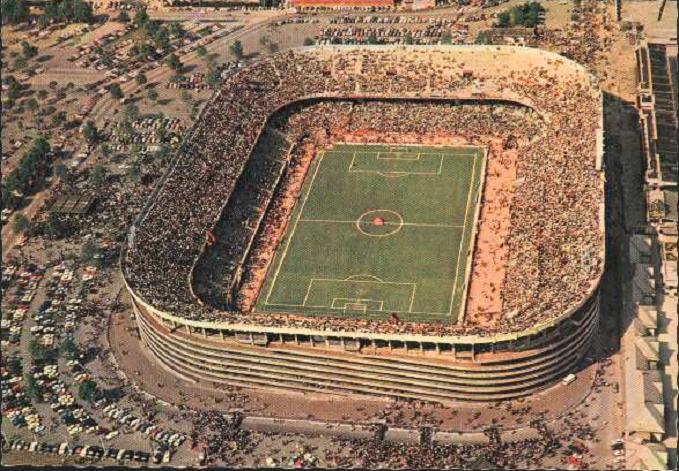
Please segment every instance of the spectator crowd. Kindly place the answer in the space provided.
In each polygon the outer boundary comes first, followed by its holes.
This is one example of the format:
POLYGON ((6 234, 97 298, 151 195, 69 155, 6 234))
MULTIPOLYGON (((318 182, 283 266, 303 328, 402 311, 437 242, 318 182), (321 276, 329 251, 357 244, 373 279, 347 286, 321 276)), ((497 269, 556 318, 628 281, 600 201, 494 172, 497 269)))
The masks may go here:
MULTIPOLYGON (((242 177, 258 140, 274 113, 292 116, 281 130, 291 144, 342 134, 342 130, 370 129, 378 133, 399 132, 414 135, 433 130, 452 130, 472 145, 499 138, 509 147, 520 146, 514 198, 510 213, 509 252, 503 288, 503 312, 492 332, 516 332, 554 318, 577 306, 596 285, 603 266, 603 235, 600 219, 603 180, 596 166, 600 120, 600 98, 584 69, 564 64, 564 60, 541 51, 489 48, 413 48, 381 50, 368 48, 317 48, 276 54, 232 75, 210 102, 186 138, 158 192, 139 217, 129 237, 124 262, 125 277, 133 290, 156 308, 187 319, 372 332, 431 333, 431 324, 307 317, 268 313, 264 316, 231 308, 216 309, 193 295, 194 266, 216 238, 213 231, 229 202, 239 197, 234 190, 243 187, 242 177), (357 105, 327 101, 293 117, 291 104, 302 99, 425 98, 472 99, 467 102, 396 104, 379 102, 357 105), (296 119, 302 134, 293 130, 296 119)), ((453 324, 437 326, 437 334, 488 334, 488 328, 453 324)), ((238 238, 233 250, 236 271, 241 271, 243 238, 238 238)), ((261 209, 269 205, 273 191, 254 194, 261 209)), ((293 153, 279 152, 280 158, 289 162, 293 153)), ((265 174, 259 177, 269 185, 273 180, 265 174)))

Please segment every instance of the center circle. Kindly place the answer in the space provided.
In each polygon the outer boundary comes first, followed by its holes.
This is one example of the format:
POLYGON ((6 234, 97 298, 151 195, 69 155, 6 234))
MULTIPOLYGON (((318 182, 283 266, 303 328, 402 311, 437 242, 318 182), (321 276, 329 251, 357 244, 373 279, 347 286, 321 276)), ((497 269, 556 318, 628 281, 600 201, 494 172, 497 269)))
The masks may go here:
POLYGON ((365 235, 372 237, 384 237, 392 235, 400 231, 404 223, 403 219, 400 214, 394 211, 385 209, 378 209, 368 211, 360 215, 355 224, 358 231, 365 235))

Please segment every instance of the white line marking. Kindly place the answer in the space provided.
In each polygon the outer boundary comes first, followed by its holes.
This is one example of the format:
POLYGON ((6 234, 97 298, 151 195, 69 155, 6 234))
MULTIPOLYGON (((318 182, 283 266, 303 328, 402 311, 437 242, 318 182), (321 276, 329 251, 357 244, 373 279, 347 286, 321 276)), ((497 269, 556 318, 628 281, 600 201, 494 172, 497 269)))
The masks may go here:
POLYGON ((467 222, 467 216, 472 193, 477 159, 477 155, 472 155, 473 159, 473 164, 472 171, 470 175, 468 196, 465 209, 465 213, 458 251, 458 256, 457 258, 451 297, 449 309, 449 315, 452 319, 452 312, 455 296, 457 289, 457 282, 462 248, 467 222))
MULTIPOLYGON (((384 225, 399 225, 417 227, 429 227, 452 228, 464 228, 463 225, 433 224, 421 223, 404 223, 400 224, 395 222, 384 221, 384 225)), ((354 220, 344 220, 322 219, 308 219, 300 219, 300 222, 332 223, 349 223, 354 224, 357 222, 354 220)))
POLYGON ((268 294, 264 304, 269 304, 268 302, 275 286, 280 270, 283 264, 298 224, 303 213, 304 207, 308 199, 308 197, 313 187, 314 182, 321 166, 325 153, 323 152, 319 155, 319 160, 315 169, 313 176, 303 200, 297 218, 290 234, 288 238, 287 243, 278 266, 268 294))

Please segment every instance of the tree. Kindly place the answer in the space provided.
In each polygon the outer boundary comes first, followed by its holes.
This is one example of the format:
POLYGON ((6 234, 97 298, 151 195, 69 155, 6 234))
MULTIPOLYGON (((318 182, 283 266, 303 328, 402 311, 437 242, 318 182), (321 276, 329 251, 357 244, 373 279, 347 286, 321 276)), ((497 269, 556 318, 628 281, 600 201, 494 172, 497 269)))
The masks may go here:
POLYGON ((46 90, 42 89, 37 92, 37 95, 39 99, 44 100, 47 98, 48 94, 48 93, 46 90))
POLYGON ((106 181, 106 172, 105 168, 101 165, 97 165, 94 169, 91 176, 92 183, 97 187, 101 187, 106 181))
POLYGON ((169 26, 169 30, 170 34, 176 36, 180 36, 184 35, 185 31, 181 24, 176 21, 172 21, 169 26))
POLYGON ((147 83, 147 78, 145 74, 141 73, 139 73, 135 78, 136 83, 139 85, 143 85, 147 83))
POLYGON ((368 36, 367 40, 367 44, 372 45, 378 44, 378 40, 376 36, 373 34, 372 34, 368 36))
POLYGON ((124 23, 128 23, 130 20, 129 14, 125 11, 123 11, 125 10, 121 11, 116 20, 117 22, 124 23))
POLYGON ((206 76, 206 81, 212 88, 216 88, 220 85, 221 81, 221 73, 218 67, 211 65, 208 69, 206 76))
POLYGON ((57 127, 64 123, 66 120, 66 113, 65 111, 61 111, 59 112, 54 114, 51 118, 51 122, 52 126, 57 127))
POLYGON ((240 60, 244 57, 244 53, 243 46, 240 40, 236 39, 229 47, 229 49, 231 53, 237 60, 240 60))
POLYGON ((182 90, 181 93, 181 98, 187 105, 191 103, 193 98, 191 94, 188 90, 182 90))
POLYGON ((164 163, 166 162, 170 154, 170 150, 167 145, 163 144, 161 144, 158 150, 155 154, 155 158, 164 163))
POLYGON ((30 228, 31 224, 27 217, 22 214, 16 214, 13 225, 13 229, 16 234, 21 234, 27 232, 30 228))
POLYGON ((2 0, 0 4, 0 8, 2 12, 2 24, 19 24, 29 19, 29 8, 27 4, 24 0, 2 0))
POLYGON ((83 245, 81 249, 81 259, 88 263, 92 262, 95 258, 99 251, 98 245, 91 239, 87 239, 83 245))
POLYGON ((111 155, 111 150, 110 146, 106 143, 103 143, 100 148, 101 154, 105 159, 109 159, 111 155))
POLYGON ((509 26, 511 21, 511 17, 509 12, 505 11, 501 12, 497 15, 496 26, 503 28, 509 26))
POLYGON ((78 394, 79 398, 84 401, 90 402, 95 399, 98 390, 96 382, 88 379, 88 380, 82 382, 79 387, 78 394))
POLYGON ((113 99, 119 99, 123 98, 124 95, 121 88, 119 84, 115 83, 109 86, 109 92, 113 99))
POLYGON ((165 61, 166 65, 172 69, 176 72, 180 71, 182 67, 182 63, 178 57, 175 53, 171 53, 166 59, 165 61))
POLYGON ((158 98, 158 92, 154 89, 149 89, 147 94, 149 99, 153 101, 157 100, 158 98))
POLYGON ((23 57, 19 57, 15 59, 14 63, 14 67, 16 70, 20 70, 26 67, 27 66, 27 62, 25 58, 23 57))
POLYGON ((97 142, 98 136, 98 131, 96 127, 92 121, 89 121, 83 126, 82 130, 83 134, 90 145, 92 145, 97 142))
POLYGON ((74 341, 69 338, 65 338, 59 346, 59 352, 61 356, 69 360, 75 359, 79 352, 77 347, 74 341))
POLYGON ((138 29, 144 26, 148 23, 150 19, 147 13, 145 8, 139 8, 136 13, 133 21, 135 25, 138 29))
POLYGON ((38 48, 32 45, 25 40, 24 40, 20 42, 22 49, 22 55, 25 59, 29 59, 37 55, 38 53, 38 48))
POLYGON ((198 47, 196 51, 199 56, 204 59, 207 57, 208 53, 207 48, 203 45, 202 45, 198 47))
POLYGON ((28 99, 26 103, 27 107, 30 111, 34 111, 38 109, 39 105, 37 100, 35 98, 31 97, 32 98, 28 99))
POLYGON ((55 166, 54 174, 59 178, 59 179, 64 180, 67 178, 69 171, 67 167, 62 162, 55 166))
POLYGON ((14 376, 20 376, 22 372, 22 361, 20 356, 16 355, 11 357, 7 361, 7 368, 10 373, 14 376))
POLYGON ((44 346, 38 343, 37 339, 33 339, 29 342, 28 351, 33 361, 38 360, 45 360, 47 357, 47 352, 44 346))
POLYGON ((303 45, 306 46, 311 46, 315 43, 313 39, 309 37, 306 37, 304 40, 303 45))
POLYGON ((39 402, 43 400, 42 394, 40 388, 35 379, 33 375, 28 372, 24 377, 24 383, 27 395, 34 401, 39 402))
POLYGON ((50 212, 47 220, 45 223, 45 231, 50 237, 58 239, 66 235, 66 228, 64 224, 55 212, 50 212))
POLYGON ((128 176, 133 182, 138 183, 141 179, 141 170, 139 166, 139 164, 135 163, 129 168, 128 172, 128 176))
POLYGON ((127 104, 123 110, 123 118, 125 122, 131 123, 139 119, 140 114, 139 109, 135 104, 127 104))

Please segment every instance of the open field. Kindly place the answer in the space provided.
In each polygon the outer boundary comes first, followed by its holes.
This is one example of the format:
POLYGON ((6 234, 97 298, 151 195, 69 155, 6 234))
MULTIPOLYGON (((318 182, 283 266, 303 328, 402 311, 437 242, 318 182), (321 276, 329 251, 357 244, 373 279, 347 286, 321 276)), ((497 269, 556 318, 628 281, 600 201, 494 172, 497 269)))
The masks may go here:
POLYGON ((331 315, 383 319, 393 312, 403 321, 455 321, 463 305, 466 265, 472 250, 471 242, 482 171, 484 152, 478 148, 366 145, 341 144, 322 152, 310 169, 299 203, 293 212, 291 223, 277 253, 258 300, 257 309, 263 311, 291 311, 311 315, 331 315))

